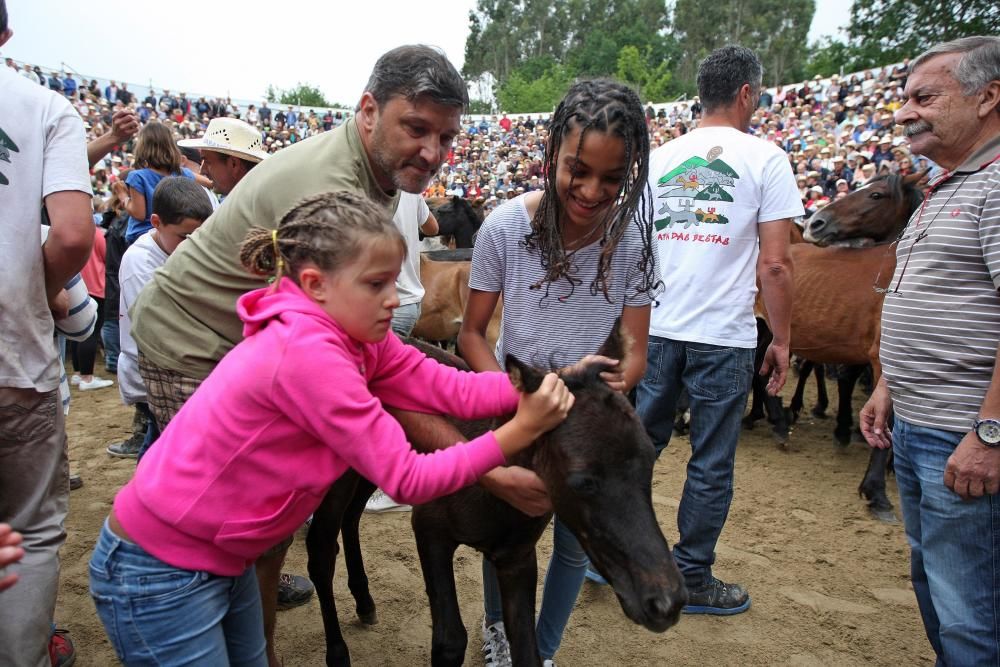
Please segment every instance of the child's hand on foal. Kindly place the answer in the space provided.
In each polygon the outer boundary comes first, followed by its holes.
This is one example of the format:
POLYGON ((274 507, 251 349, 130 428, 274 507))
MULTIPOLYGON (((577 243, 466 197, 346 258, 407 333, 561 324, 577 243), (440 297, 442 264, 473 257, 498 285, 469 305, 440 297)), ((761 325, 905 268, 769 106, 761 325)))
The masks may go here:
POLYGON ((624 368, 619 360, 601 355, 594 354, 585 356, 576 363, 559 372, 580 372, 590 365, 596 363, 605 365, 611 368, 600 373, 601 379, 611 388, 616 391, 624 392, 626 387, 624 368))
POLYGON ((516 418, 521 420, 525 428, 539 435, 546 432, 559 425, 567 416, 574 402, 575 398, 555 372, 546 374, 539 388, 534 393, 521 393, 516 418))

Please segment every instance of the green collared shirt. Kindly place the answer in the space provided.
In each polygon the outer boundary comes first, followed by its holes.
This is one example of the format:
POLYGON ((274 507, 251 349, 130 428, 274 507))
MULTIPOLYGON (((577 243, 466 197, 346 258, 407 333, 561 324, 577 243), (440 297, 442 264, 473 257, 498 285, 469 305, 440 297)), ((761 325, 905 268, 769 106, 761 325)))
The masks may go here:
POLYGON ((234 310, 238 298, 247 292, 267 285, 261 277, 251 275, 239 262, 239 248, 250 227, 276 228, 281 218, 305 198, 336 190, 361 191, 393 213, 398 203, 398 192, 386 193, 376 182, 354 118, 338 128, 285 148, 257 165, 239 182, 216 212, 187 240, 180 245, 140 294, 131 311, 133 336, 140 351, 156 365, 196 379, 206 378, 220 359, 242 339, 242 323, 234 310))

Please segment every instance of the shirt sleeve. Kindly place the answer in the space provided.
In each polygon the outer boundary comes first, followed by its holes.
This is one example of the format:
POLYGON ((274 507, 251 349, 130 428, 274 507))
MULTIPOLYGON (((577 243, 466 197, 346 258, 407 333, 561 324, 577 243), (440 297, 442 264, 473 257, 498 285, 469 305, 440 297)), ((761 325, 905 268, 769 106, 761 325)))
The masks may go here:
POLYGON ((762 183, 761 204, 758 215, 758 222, 766 222, 803 216, 805 213, 791 167, 786 156, 776 151, 768 161, 765 167, 762 183))
POLYGON ((990 183, 990 188, 986 194, 979 223, 979 236, 984 262, 996 288, 1000 290, 1000 173, 996 173, 990 183))
POLYGON ((78 191, 90 194, 92 190, 87 159, 86 136, 82 119, 64 98, 58 101, 53 117, 46 130, 42 198, 59 191, 78 191))
POLYGON ((512 222, 507 219, 507 211, 513 208, 513 203, 495 210, 486 218, 477 235, 474 247, 469 280, 469 288, 482 291, 499 293, 503 291, 505 272, 505 225, 512 222))

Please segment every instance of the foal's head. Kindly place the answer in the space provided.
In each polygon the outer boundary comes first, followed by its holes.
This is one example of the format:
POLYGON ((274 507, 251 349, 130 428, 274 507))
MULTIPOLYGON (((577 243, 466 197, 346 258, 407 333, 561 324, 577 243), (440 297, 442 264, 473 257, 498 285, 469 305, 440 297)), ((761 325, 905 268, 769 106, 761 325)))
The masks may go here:
MULTIPOLYGON (((557 516, 573 531, 596 568, 611 583, 628 618, 660 633, 675 623, 687 597, 684 583, 653 512, 651 490, 655 450, 635 411, 624 395, 611 389, 599 375, 609 367, 599 362, 563 373, 562 378, 577 399, 565 422, 542 437, 533 451, 533 468, 546 484, 557 516)), ((535 390, 545 373, 523 365, 508 356, 508 371, 528 391, 535 390)), ((598 354, 628 362, 627 353, 617 326, 598 354)))

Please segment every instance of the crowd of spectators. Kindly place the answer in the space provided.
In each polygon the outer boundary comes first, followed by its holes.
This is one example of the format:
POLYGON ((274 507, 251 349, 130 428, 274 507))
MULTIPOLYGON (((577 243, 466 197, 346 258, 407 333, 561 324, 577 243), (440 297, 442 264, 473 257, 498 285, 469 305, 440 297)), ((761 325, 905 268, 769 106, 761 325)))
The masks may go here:
MULTIPOLYGON (((780 146, 788 154, 808 214, 850 192, 874 176, 886 173, 908 174, 932 166, 926 159, 911 155, 902 128, 894 123, 893 112, 900 107, 910 61, 905 60, 898 65, 847 76, 816 77, 812 80, 762 91, 757 114, 752 117, 750 132, 780 146)), ((134 111, 141 125, 156 119, 168 125, 179 140, 202 135, 211 119, 222 115, 240 118, 261 130, 264 150, 270 153, 314 135, 335 128, 351 116, 349 111, 304 109, 291 105, 239 105, 230 98, 188 97, 184 92, 152 91, 141 100, 123 83, 111 81, 102 88, 96 80, 78 81, 70 74, 44 70, 7 59, 6 64, 30 79, 66 95, 84 119, 91 140, 110 131, 114 111, 124 108, 134 111)), ((427 196, 459 196, 483 205, 487 212, 501 201, 542 187, 545 175, 542 167, 548 115, 500 115, 467 117, 444 166, 427 191, 427 196)), ((702 110, 697 96, 691 101, 647 106, 646 111, 653 149, 697 127, 702 110)), ((92 171, 95 194, 108 197, 111 185, 133 166, 133 147, 130 142, 118 147, 92 171)))

